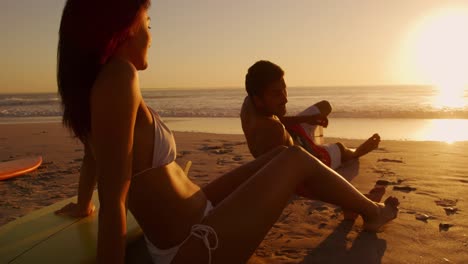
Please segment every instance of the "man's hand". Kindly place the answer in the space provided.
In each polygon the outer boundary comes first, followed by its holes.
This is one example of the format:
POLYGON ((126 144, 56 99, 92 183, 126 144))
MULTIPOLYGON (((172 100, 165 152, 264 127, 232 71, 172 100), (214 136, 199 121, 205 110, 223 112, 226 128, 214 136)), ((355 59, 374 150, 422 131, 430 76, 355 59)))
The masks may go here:
POLYGON ((328 125, 328 121, 329 123, 327 116, 325 115, 320 114, 320 115, 313 116, 313 118, 308 122, 307 123, 311 125, 318 125, 326 128, 328 125))
POLYGON ((319 125, 325 128, 328 126, 329 121, 327 117, 328 116, 322 115, 320 115, 317 119, 317 125, 319 125))
POLYGON ((88 208, 84 209, 80 208, 80 206, 78 206, 78 204, 71 202, 55 212, 55 214, 59 215, 63 215, 78 218, 85 217, 90 215, 95 211, 95 207, 92 203, 88 208))

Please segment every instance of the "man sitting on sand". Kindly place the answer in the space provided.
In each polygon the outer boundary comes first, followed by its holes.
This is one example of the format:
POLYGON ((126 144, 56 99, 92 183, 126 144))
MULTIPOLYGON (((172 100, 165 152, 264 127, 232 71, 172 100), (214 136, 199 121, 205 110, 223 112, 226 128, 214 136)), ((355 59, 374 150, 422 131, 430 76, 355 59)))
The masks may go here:
POLYGON ((334 170, 346 161, 360 157, 377 148, 381 137, 376 133, 362 144, 355 150, 351 150, 341 143, 319 145, 315 144, 310 136, 317 125, 327 127, 328 123, 327 117, 333 109, 328 101, 322 101, 317 103, 295 116, 286 116, 287 89, 284 77, 284 71, 277 65, 271 62, 262 60, 257 62, 249 68, 245 82, 248 95, 244 101, 241 112, 242 128, 246 138, 250 152, 256 157, 268 152, 278 146, 291 146, 295 144, 300 145, 334 170))

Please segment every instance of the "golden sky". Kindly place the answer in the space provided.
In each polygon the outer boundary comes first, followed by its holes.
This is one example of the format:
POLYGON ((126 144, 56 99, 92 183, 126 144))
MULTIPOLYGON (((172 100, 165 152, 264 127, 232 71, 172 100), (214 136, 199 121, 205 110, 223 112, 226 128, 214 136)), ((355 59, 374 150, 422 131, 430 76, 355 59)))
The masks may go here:
MULTIPOLYGON (((141 75, 141 88, 200 87, 243 87, 244 77, 248 67, 260 59, 268 59, 280 65, 286 72, 286 80, 289 86, 347 85, 400 84, 435 84, 462 86, 468 83, 468 1, 412 0, 379 1, 373 0, 296 0, 292 1, 276 0, 166 0, 153 2, 151 10, 153 42, 149 56, 150 67, 141 75)), ((56 61, 57 33, 64 0, 17 0, 0 2, 0 28, 3 37, 0 46, 0 93, 56 91, 55 73, 56 61)))

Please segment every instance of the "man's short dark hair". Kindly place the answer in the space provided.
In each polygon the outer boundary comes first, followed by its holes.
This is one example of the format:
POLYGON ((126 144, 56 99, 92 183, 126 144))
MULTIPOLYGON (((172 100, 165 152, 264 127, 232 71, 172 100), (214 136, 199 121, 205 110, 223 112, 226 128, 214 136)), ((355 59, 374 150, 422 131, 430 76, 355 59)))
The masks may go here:
POLYGON ((249 96, 252 97, 255 95, 258 96, 262 96, 264 91, 267 86, 273 82, 280 80, 284 75, 284 71, 277 65, 269 61, 263 60, 259 60, 248 69, 248 73, 246 75, 245 84, 246 90, 249 96))

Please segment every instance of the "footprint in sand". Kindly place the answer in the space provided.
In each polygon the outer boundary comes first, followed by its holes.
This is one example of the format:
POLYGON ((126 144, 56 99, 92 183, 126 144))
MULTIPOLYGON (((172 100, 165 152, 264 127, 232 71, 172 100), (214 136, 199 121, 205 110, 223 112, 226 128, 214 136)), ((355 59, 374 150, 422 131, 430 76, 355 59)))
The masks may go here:
POLYGON ((223 147, 221 146, 212 146, 204 145, 204 146, 200 148, 200 150, 204 151, 213 150, 220 149, 223 147))
POLYGON ((320 229, 322 229, 326 227, 327 225, 327 223, 320 223, 318 227, 320 229))
POLYGON ((401 184, 404 180, 399 179, 398 178, 396 182, 385 180, 378 180, 376 181, 376 185, 388 186, 389 185, 397 185, 401 184))
POLYGON ((448 216, 451 215, 456 214, 458 210, 458 208, 454 207, 445 207, 443 208, 445 211, 447 216, 448 214, 448 216))
POLYGON ((216 163, 217 165, 221 165, 221 166, 226 164, 227 163, 226 160, 225 160, 221 158, 222 159, 218 159, 216 163))
POLYGON ((329 210, 330 209, 326 206, 317 206, 319 207, 312 208, 309 210, 308 215, 310 215, 314 213, 315 212, 320 212, 329 210))
POLYGON ((416 188, 409 186, 393 186, 393 190, 400 191, 408 193, 412 191, 418 190, 416 188))
POLYGON ((373 172, 376 173, 380 174, 381 177, 394 176, 395 174, 395 172, 394 172, 389 169, 385 168, 382 169, 378 168, 373 168, 373 172))
POLYGON ((391 159, 384 158, 382 159, 378 159, 377 162, 385 162, 400 163, 405 163, 401 160, 391 159))
POLYGON ((435 201, 436 205, 444 207, 452 207, 456 206, 456 205, 458 201, 459 200, 442 199, 435 201))
POLYGON ((280 216, 280 219, 279 217, 278 222, 282 222, 286 220, 292 212, 287 212, 289 213, 286 213, 280 216))
POLYGON ((317 207, 314 209, 320 212, 330 209, 326 206, 318 206, 320 207, 317 207))
POLYGON ((229 153, 233 151, 232 148, 226 148, 223 146, 215 145, 217 146, 208 146, 204 145, 206 146, 201 147, 200 150, 205 151, 209 151, 210 153, 217 154, 224 154, 229 153))
POLYGON ((222 149, 218 149, 210 151, 211 153, 216 154, 225 154, 233 152, 233 151, 234 150, 230 149, 220 148, 222 149))
POLYGON ((243 157, 240 155, 235 155, 237 156, 233 157, 234 162, 235 161, 239 161, 243 160, 243 157))
POLYGON ((177 152, 177 158, 181 158, 188 154, 191 154, 191 151, 187 151, 183 150, 184 151, 177 152))
POLYGON ((290 248, 288 249, 283 249, 280 251, 276 251, 275 254, 277 256, 284 256, 291 259, 297 259, 301 257, 299 253, 300 253, 300 251, 296 249, 290 248))
POLYGON ((453 224, 444 223, 440 223, 439 226, 439 232, 446 231, 450 230, 448 229, 454 226, 453 224))
POLYGON ((436 219, 435 217, 427 215, 427 214, 418 213, 415 215, 415 219, 421 221, 425 222, 426 224, 428 221, 429 220, 436 219))
MULTIPOLYGON (((263 248, 257 248, 256 252, 255 250, 255 255, 259 257, 264 258, 271 257, 272 253, 263 248)), ((249 263, 256 263, 258 262, 253 262, 251 257, 251 260, 250 258, 249 263)), ((260 261, 257 263, 262 264, 265 262, 260 262, 260 261)))

